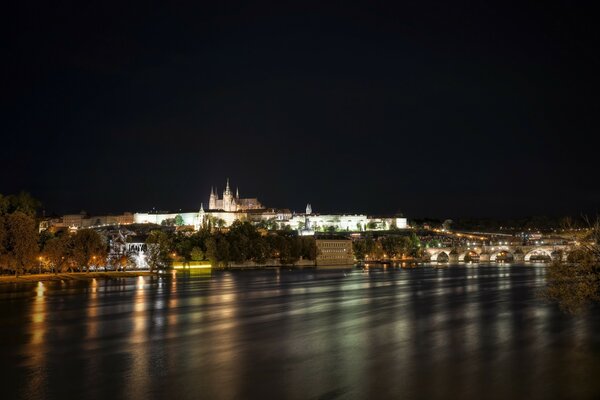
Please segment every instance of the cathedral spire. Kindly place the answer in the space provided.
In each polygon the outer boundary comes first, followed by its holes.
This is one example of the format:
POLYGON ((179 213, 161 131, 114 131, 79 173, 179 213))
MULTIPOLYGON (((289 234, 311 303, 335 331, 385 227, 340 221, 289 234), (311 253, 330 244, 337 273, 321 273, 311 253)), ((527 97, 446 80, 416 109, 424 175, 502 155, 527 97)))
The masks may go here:
POLYGON ((225 193, 230 194, 230 191, 229 178, 227 178, 226 185, 225 193))
POLYGON ((211 185, 211 192, 209 198, 209 203, 208 208, 211 209, 216 209, 217 207, 217 200, 218 198, 213 187, 211 185))
POLYGON ((236 187, 236 198, 239 199, 239 188, 236 187))

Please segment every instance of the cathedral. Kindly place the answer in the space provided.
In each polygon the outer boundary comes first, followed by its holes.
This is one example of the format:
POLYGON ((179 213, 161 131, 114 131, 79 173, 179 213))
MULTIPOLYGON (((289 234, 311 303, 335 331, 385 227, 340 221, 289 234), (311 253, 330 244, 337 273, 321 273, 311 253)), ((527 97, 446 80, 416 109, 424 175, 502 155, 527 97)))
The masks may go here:
POLYGON ((234 212, 258 209, 264 209, 263 205, 259 202, 257 198, 239 198, 239 190, 236 189, 235 197, 230 189, 229 179, 227 179, 226 187, 220 200, 217 193, 212 187, 209 199, 209 210, 217 210, 229 212, 234 212))

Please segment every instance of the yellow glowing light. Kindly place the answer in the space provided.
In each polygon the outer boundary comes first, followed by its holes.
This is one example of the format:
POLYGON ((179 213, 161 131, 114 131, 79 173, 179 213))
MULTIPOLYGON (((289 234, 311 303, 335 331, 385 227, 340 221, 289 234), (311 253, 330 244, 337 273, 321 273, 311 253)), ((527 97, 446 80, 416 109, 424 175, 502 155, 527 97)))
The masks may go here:
POLYGON ((212 265, 208 263, 198 262, 191 262, 186 264, 182 263, 173 263, 173 267, 175 270, 196 269, 211 269, 212 265))

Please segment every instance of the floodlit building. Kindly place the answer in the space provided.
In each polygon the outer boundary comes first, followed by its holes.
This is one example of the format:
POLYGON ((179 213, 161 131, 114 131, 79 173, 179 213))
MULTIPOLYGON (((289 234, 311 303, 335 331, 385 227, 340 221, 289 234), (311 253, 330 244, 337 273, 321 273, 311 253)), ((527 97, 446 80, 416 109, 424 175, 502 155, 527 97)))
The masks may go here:
POLYGON ((257 198, 240 198, 238 189, 234 195, 227 180, 223 194, 220 199, 217 192, 211 187, 207 209, 201 204, 198 212, 160 213, 136 213, 133 219, 135 223, 145 223, 189 226, 197 230, 208 224, 212 226, 227 227, 238 220, 247 221, 257 224, 264 223, 268 229, 282 229, 289 228, 297 231, 302 235, 313 235, 317 232, 323 232, 331 230, 352 232, 357 231, 403 229, 407 229, 407 219, 402 217, 378 218, 370 217, 364 214, 317 214, 313 213, 311 204, 307 204, 305 213, 296 214, 287 209, 281 209, 265 208, 257 198))
POLYGON ((230 189, 229 182, 227 178, 226 187, 223 193, 223 197, 219 200, 218 193, 211 188, 208 206, 209 210, 219 210, 227 212, 235 212, 239 211, 263 209, 264 208, 257 198, 239 198, 239 189, 236 189, 235 197, 230 189))
POLYGON ((109 225, 126 225, 134 223, 134 214, 127 212, 120 215, 107 215, 91 216, 82 211, 80 214, 68 214, 58 218, 54 218, 46 219, 40 222, 40 231, 47 229, 55 229, 66 228, 73 229, 90 228, 109 225))
POLYGON ((136 213, 133 220, 137 223, 168 224, 187 226, 192 226, 196 231, 202 226, 208 224, 225 227, 229 226, 238 220, 249 220, 255 222, 272 218, 278 218, 281 220, 287 216, 286 212, 280 213, 273 209, 265 209, 257 198, 240 198, 238 189, 234 195, 230 188, 228 179, 221 199, 218 194, 212 187, 210 194, 208 203, 209 207, 205 210, 202 203, 198 212, 161 213, 136 213))
POLYGON ((372 218, 362 214, 313 214, 311 204, 307 204, 306 213, 294 215, 288 222, 290 228, 297 230, 302 234, 310 234, 307 232, 324 231, 331 229, 337 231, 357 231, 376 230, 407 229, 407 219, 402 217, 380 218, 372 218))
POLYGON ((348 239, 336 238, 326 239, 328 238, 317 238, 316 241, 317 251, 316 264, 317 266, 353 265, 355 261, 352 248, 352 240, 348 239))
POLYGON ((134 222, 139 223, 146 224, 144 223, 161 225, 162 224, 174 224, 181 216, 181 225, 185 225, 194 226, 199 223, 199 212, 169 213, 156 213, 152 212, 150 213, 134 213, 134 222))

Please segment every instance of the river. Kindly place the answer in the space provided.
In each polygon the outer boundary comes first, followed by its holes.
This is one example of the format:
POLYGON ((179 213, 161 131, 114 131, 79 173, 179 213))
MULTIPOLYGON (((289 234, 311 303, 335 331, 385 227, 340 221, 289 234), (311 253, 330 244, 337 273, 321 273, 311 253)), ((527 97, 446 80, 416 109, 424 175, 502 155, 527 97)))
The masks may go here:
POLYGON ((203 274, 27 284, 0 285, 0 372, 3 380, 1 398, 88 399, 351 399, 434 399, 439 398, 482 399, 533 399, 596 398, 600 391, 600 308, 595 307, 578 316, 564 315, 555 304, 547 304, 538 293, 545 283, 544 265, 491 265, 451 266, 437 269, 427 266, 413 269, 387 268, 352 269, 221 271, 203 274))

